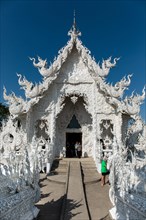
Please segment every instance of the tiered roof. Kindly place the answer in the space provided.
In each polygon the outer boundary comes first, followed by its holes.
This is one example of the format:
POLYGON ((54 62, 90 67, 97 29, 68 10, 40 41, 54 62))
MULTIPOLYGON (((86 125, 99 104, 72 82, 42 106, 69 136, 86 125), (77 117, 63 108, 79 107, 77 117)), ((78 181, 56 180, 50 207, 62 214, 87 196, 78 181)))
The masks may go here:
POLYGON ((49 67, 46 59, 44 60, 39 57, 37 62, 35 58, 30 58, 33 62, 34 67, 38 69, 39 73, 41 74, 43 78, 42 83, 36 84, 35 85, 31 82, 30 82, 24 77, 20 74, 18 74, 18 82, 21 87, 25 91, 26 101, 20 97, 18 97, 13 93, 9 95, 6 95, 6 90, 4 87, 4 99, 7 100, 10 106, 10 110, 11 114, 18 115, 23 113, 27 113, 34 104, 38 103, 43 96, 44 92, 48 90, 50 86, 58 76, 60 72, 62 66, 66 61, 69 55, 72 51, 74 47, 75 47, 82 61, 88 69, 89 73, 92 77, 100 91, 106 96, 107 102, 117 108, 117 110, 127 114, 132 115, 138 114, 140 110, 140 106, 145 98, 145 88, 144 88, 141 96, 132 94, 129 98, 127 96, 123 101, 122 98, 123 94, 130 84, 131 80, 131 75, 123 78, 113 86, 112 84, 106 83, 105 78, 109 73, 111 68, 115 67, 117 62, 120 58, 115 58, 112 63, 112 59, 110 56, 107 60, 103 60, 102 64, 96 63, 95 59, 91 57, 91 53, 84 45, 83 47, 81 40, 77 37, 81 36, 81 32, 77 29, 76 25, 75 16, 74 19, 73 25, 68 34, 71 37, 66 46, 59 50, 57 58, 55 58, 53 63, 49 67))

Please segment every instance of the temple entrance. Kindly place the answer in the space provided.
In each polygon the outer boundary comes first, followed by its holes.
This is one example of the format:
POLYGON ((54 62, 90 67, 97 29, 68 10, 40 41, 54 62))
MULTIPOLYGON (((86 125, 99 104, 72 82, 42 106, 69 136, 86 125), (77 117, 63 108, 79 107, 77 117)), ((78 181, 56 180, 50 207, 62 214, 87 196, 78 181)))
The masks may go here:
POLYGON ((81 132, 77 133, 71 133, 67 132, 66 135, 66 157, 75 157, 77 156, 75 150, 75 146, 76 142, 80 142, 78 143, 82 144, 82 134, 81 132))
POLYGON ((84 105, 85 103, 83 97, 79 97, 76 103, 74 105, 72 102, 70 98, 71 97, 66 97, 65 101, 64 102, 65 104, 63 109, 58 116, 56 120, 56 126, 55 145, 54 152, 55 156, 59 156, 59 157, 63 155, 69 157, 76 157, 75 153, 76 153, 75 148, 75 144, 78 140, 82 146, 82 156, 90 156, 92 155, 93 137, 92 139, 93 134, 92 129, 92 120, 91 116, 86 110, 84 105), (69 146, 68 150, 66 153, 66 149, 67 145, 69 146))

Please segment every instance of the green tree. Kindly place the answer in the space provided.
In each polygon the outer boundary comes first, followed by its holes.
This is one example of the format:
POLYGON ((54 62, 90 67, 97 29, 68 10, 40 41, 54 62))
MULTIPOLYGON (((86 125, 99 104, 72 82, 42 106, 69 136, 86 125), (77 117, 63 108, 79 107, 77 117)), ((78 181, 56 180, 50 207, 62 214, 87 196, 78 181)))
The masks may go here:
POLYGON ((2 120, 7 118, 8 117, 10 113, 9 112, 9 108, 1 103, 0 104, 0 126, 2 121, 2 120))

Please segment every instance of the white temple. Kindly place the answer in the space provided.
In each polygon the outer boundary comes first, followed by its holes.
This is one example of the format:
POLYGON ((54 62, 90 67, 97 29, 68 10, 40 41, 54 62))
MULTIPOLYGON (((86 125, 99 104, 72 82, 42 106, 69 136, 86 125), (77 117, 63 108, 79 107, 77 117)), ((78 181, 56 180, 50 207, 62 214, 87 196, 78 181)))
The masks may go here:
POLYGON ((18 83, 25 92, 26 100, 21 97, 17 97, 14 93, 7 95, 4 87, 4 98, 9 104, 9 108, 11 115, 8 122, 4 123, 0 135, 1 143, 0 147, 1 153, 1 176, 5 177, 7 172, 11 180, 14 175, 18 180, 25 169, 26 174, 24 182, 28 181, 28 176, 31 176, 31 180, 37 187, 37 182, 34 181, 34 171, 44 171, 46 166, 49 173, 49 166, 55 157, 62 157, 65 153, 66 146, 73 144, 77 141, 81 142, 82 146, 82 157, 92 157, 95 161, 99 172, 103 152, 106 154, 111 162, 111 172, 110 176, 111 182, 110 197, 112 202, 115 207, 111 212, 115 219, 122 219, 122 213, 124 216, 125 209, 129 210, 126 219, 145 219, 146 209, 146 205, 143 200, 146 195, 146 177, 144 173, 146 170, 146 149, 145 144, 146 136, 144 133, 144 124, 139 116, 140 106, 145 98, 145 88, 140 95, 132 93, 131 97, 122 98, 125 91, 131 83, 131 75, 124 77, 114 85, 107 83, 106 78, 112 68, 114 68, 119 58, 103 60, 102 64, 97 63, 87 48, 83 46, 79 36, 82 34, 77 30, 75 20, 69 33, 70 39, 65 47, 61 49, 51 65, 49 66, 46 60, 31 58, 34 66, 42 76, 42 82, 38 84, 34 84, 30 82, 22 75, 18 73, 18 83), (103 150, 103 141, 105 146, 103 150), (15 164, 15 170, 13 169, 15 164))

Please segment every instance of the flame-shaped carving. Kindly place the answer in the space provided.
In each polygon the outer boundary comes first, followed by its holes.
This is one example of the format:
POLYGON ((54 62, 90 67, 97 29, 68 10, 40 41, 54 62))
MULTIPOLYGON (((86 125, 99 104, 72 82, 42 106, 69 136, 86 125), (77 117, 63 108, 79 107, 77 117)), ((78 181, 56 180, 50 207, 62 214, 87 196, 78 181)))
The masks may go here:
POLYGON ((130 84, 131 80, 130 77, 133 75, 129 75, 127 76, 128 80, 126 80, 126 77, 122 78, 122 80, 118 82, 113 86, 102 81, 101 81, 99 85, 101 90, 103 91, 112 97, 117 98, 122 97, 123 93, 127 88, 130 84))
POLYGON ((134 96, 134 91, 132 94, 129 98, 127 97, 124 99, 123 104, 124 104, 123 106, 124 112, 125 110, 128 114, 133 115, 138 114, 140 111, 140 106, 143 102, 146 96, 145 95, 145 86, 142 91, 142 95, 138 95, 138 94, 134 96))
POLYGON ((30 82, 27 80, 26 79, 24 76, 22 80, 22 76, 21 74, 17 74, 18 78, 19 77, 18 81, 19 85, 23 86, 21 88, 25 90, 25 96, 28 98, 34 98, 41 95, 45 88, 44 89, 42 84, 35 84, 35 85, 31 82, 30 82))
POLYGON ((4 99, 8 101, 9 105, 10 105, 9 108, 10 113, 16 115, 22 112, 24 107, 25 102, 21 97, 17 97, 13 91, 10 95, 7 95, 6 92, 7 92, 5 86, 4 88, 3 95, 4 99))

